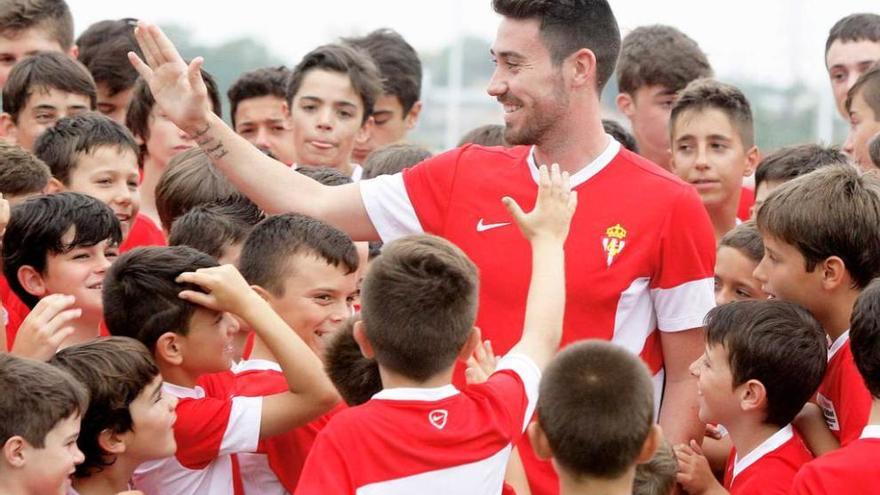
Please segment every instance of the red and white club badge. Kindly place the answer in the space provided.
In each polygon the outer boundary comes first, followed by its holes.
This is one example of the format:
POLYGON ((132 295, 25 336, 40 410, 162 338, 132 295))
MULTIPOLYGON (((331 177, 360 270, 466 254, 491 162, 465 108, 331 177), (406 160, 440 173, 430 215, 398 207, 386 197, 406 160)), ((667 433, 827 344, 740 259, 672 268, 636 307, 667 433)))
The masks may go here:
POLYGON ((429 421, 433 426, 439 430, 442 430, 445 426, 447 422, 448 416, 448 411, 443 409, 438 409, 430 412, 428 416, 429 421))

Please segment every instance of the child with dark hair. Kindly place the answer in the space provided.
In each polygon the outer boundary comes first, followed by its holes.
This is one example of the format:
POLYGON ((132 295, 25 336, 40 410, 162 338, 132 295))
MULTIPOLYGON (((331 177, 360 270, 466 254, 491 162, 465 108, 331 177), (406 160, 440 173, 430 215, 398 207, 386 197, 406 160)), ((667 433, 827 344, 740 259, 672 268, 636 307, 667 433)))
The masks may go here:
POLYGON ((105 20, 94 23, 81 33, 75 42, 78 49, 77 59, 85 65, 95 80, 97 91, 97 110, 120 124, 124 125, 127 110, 138 75, 127 59, 128 52, 142 54, 134 36, 134 29, 137 21, 131 17, 115 20, 105 20))
POLYGON ((353 407, 365 403, 382 390, 382 384, 378 366, 375 359, 368 358, 363 355, 353 333, 354 325, 358 318, 354 317, 346 321, 343 327, 338 330, 329 342, 324 356, 325 368, 329 377, 347 405, 353 407))
POLYGON ((63 349, 50 359, 50 363, 68 373, 85 386, 89 394, 88 408, 83 412, 80 434, 76 443, 86 459, 76 467, 72 484, 77 495, 99 495, 129 490, 129 482, 136 468, 141 464, 173 455, 177 447, 172 428, 175 418, 176 396, 162 393, 162 378, 150 352, 139 341, 125 337, 109 337, 79 344, 63 349))
POLYGON ((690 367, 697 377, 701 420, 722 425, 727 429, 734 447, 729 456, 722 487, 711 472, 696 440, 675 448, 679 466, 678 480, 691 495, 715 493, 784 495, 788 493, 797 470, 813 457, 791 423, 821 383, 826 367, 827 344, 822 327, 812 315, 796 304, 778 300, 760 301, 739 301, 716 307, 707 316, 705 354, 690 367))
POLYGON ((239 258, 243 243, 253 228, 265 218, 265 214, 251 201, 242 196, 224 201, 195 206, 173 222, 169 236, 169 246, 183 245, 192 247, 215 258, 222 264, 238 265, 239 258))
POLYGON ((51 177, 51 172, 46 164, 19 146, 0 141, 0 194, 13 206, 31 197, 44 193, 51 177))
POLYGON ((760 299, 766 299, 769 295, 763 291, 761 282, 753 276, 753 272, 763 258, 764 254, 763 244, 760 233, 753 222, 747 222, 739 225, 725 235, 720 241, 716 255, 715 274, 715 296, 716 304, 721 305, 737 300, 760 299))
POLYGON ((65 0, 8 0, 0 3, 0 57, 0 90, 4 87, 11 69, 19 62, 37 52, 52 51, 75 57, 76 49, 73 42, 74 32, 74 22, 69 8, 65 0))
MULTIPOLYGON (((118 255, 122 234, 119 220, 108 206, 91 196, 69 192, 33 198, 13 208, 10 222, 4 235, 2 248, 3 262, 3 273, 12 290, 29 308, 34 308, 39 300, 53 294, 73 296, 66 304, 76 310, 76 317, 67 324, 74 330, 62 343, 62 347, 97 337, 102 316, 101 288, 108 268, 118 255)), ((14 343, 14 331, 10 339, 10 344, 14 343)))
POLYGON ((0 476, 3 493, 30 495, 61 494, 68 490, 70 474, 85 458, 76 445, 81 419, 88 405, 88 394, 84 386, 66 373, 45 363, 0 353, 0 450, 0 476))
POLYGON ((288 165, 295 163, 295 150, 290 111, 286 97, 287 85, 292 71, 282 66, 262 68, 242 74, 229 88, 227 95, 231 108, 230 114, 232 126, 235 131, 265 153, 288 165))
POLYGON ((830 30, 825 44, 825 64, 830 80, 834 97, 838 111, 843 118, 848 120, 849 116, 845 104, 847 94, 861 74, 865 72, 871 65, 880 59, 880 15, 873 13, 853 13, 837 21, 830 30))
POLYGON ((392 175, 412 167, 425 160, 432 157, 431 152, 421 146, 410 144, 390 144, 377 149, 370 154, 364 163, 364 178, 367 179, 376 177, 382 175, 392 175))
POLYGON ((880 62, 873 65, 860 76, 849 90, 844 103, 850 121, 850 131, 844 144, 843 151, 853 158, 854 162, 865 171, 877 171, 870 156, 869 145, 871 138, 880 132, 880 62))
POLYGON ((602 119, 604 131, 617 141, 625 148, 635 153, 639 152, 637 143, 634 137, 625 127, 615 120, 607 119, 602 119))

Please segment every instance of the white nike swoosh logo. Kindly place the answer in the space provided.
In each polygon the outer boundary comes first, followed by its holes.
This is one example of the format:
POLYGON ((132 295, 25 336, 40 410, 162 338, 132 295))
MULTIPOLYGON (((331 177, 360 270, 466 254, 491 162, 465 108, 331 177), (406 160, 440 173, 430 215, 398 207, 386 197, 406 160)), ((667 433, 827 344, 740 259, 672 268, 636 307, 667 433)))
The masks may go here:
POLYGON ((480 218, 476 227, 477 232, 482 232, 493 229, 509 225, 511 224, 510 222, 487 224, 482 223, 484 219, 480 218))

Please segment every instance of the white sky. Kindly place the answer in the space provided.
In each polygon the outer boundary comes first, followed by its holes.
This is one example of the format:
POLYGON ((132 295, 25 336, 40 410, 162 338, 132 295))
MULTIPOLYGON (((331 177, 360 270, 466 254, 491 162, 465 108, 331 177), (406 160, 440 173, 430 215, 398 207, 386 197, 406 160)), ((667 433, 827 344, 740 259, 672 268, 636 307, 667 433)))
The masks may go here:
MULTIPOLYGON (((312 48, 341 36, 365 33, 384 26, 395 28, 420 51, 429 51, 444 46, 460 32, 492 40, 498 22, 489 0, 444 0, 434 1, 390 0, 320 0, 316 1, 244 0, 231 1, 180 0, 68 0, 74 16, 77 34, 94 22, 108 18, 135 17, 162 23, 177 23, 193 30, 198 40, 211 44, 242 36, 259 39, 291 65, 312 48)), ((800 79, 812 87, 827 85, 823 59, 824 44, 829 28, 839 18, 854 12, 880 12, 878 0, 749 0, 732 1, 702 0, 611 0, 623 33, 640 25, 658 23, 674 25, 695 39, 707 53, 719 77, 784 85, 800 79)))

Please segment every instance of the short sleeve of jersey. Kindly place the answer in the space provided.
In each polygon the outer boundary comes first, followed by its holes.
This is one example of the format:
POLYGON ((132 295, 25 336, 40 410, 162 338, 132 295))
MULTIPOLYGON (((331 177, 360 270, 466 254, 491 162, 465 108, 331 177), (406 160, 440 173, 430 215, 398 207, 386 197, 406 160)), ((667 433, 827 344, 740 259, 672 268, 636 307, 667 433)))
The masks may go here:
POLYGON ((461 150, 452 150, 425 161, 414 167, 405 170, 400 174, 384 176, 359 182, 363 203, 371 221, 384 242, 389 242, 404 235, 426 232, 439 235, 443 228, 454 181, 456 168, 461 150))
POLYGON ((498 388, 509 405, 511 416, 517 420, 516 424, 521 426, 518 433, 524 432, 536 408, 541 372, 532 359, 523 354, 513 353, 504 356, 499 362, 496 371, 486 383, 498 388))
POLYGON ((815 469, 812 463, 808 463, 799 470, 795 477, 790 490, 790 495, 807 495, 828 494, 833 493, 823 488, 819 471, 815 469))
POLYGON ((716 250, 714 235, 708 216, 697 194, 689 189, 684 189, 673 204, 658 240, 658 259, 655 272, 651 280, 651 294, 657 317, 659 330, 667 332, 680 331, 702 326, 704 317, 715 304, 713 276, 716 250))
POLYGON ((332 431, 324 430, 318 436, 307 458, 294 495, 322 495, 327 494, 346 495, 355 493, 354 485, 351 479, 342 453, 332 440, 332 431))
POLYGON ((256 451, 258 445, 262 410, 262 397, 237 397, 227 400, 208 398, 200 399, 183 399, 177 406, 177 421, 174 427, 175 438, 178 446, 176 456, 181 465, 190 469, 203 469, 219 457, 231 453, 256 451))

